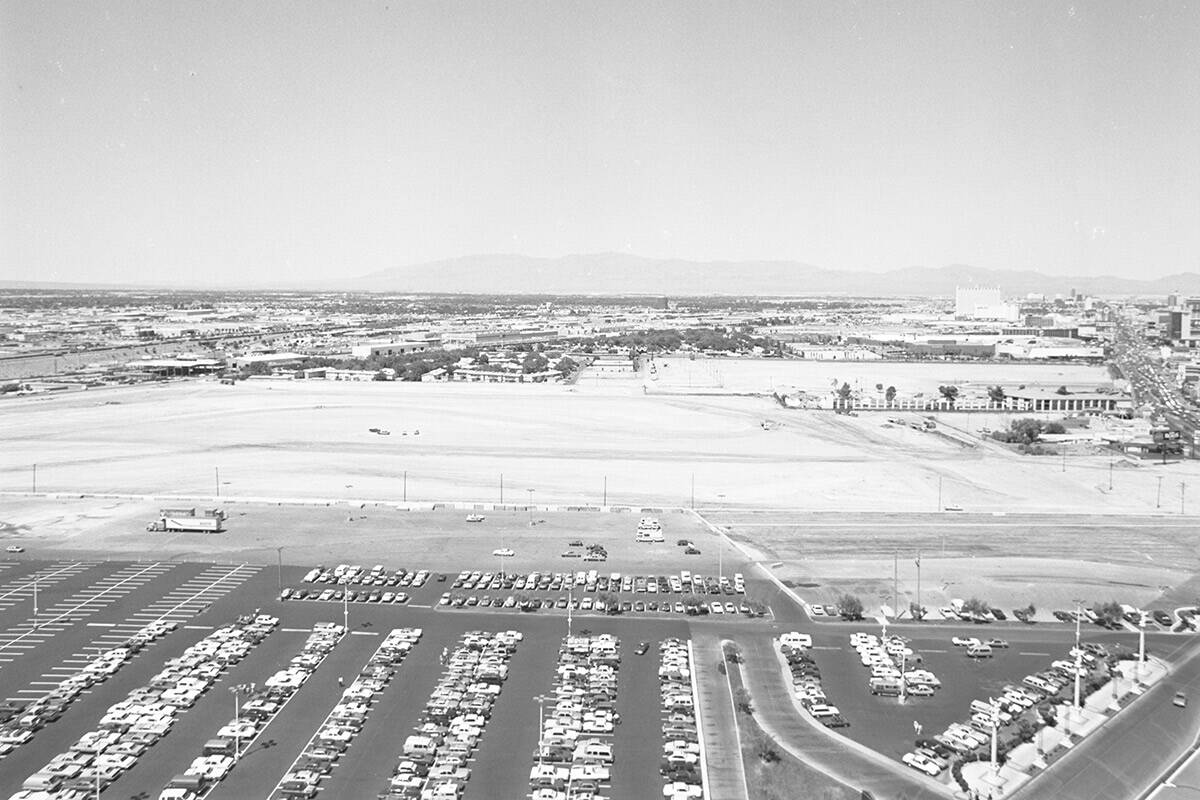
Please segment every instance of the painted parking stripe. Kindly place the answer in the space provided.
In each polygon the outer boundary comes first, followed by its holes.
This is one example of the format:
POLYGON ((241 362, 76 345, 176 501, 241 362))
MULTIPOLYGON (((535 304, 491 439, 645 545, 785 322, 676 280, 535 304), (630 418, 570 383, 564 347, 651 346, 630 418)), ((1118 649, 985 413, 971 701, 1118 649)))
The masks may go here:
POLYGON ((1020 652, 1019 655, 1024 656, 1032 656, 1049 657, 1051 653, 1045 652, 1020 652))

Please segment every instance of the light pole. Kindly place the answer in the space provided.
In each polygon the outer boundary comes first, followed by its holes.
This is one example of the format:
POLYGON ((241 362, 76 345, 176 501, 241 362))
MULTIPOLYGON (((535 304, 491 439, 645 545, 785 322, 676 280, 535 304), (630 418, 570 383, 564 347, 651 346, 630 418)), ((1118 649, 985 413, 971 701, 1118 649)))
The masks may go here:
POLYGON ((1075 646, 1074 650, 1075 656, 1074 683, 1074 706, 1077 712, 1081 709, 1081 686, 1080 679, 1082 651, 1080 647, 1080 626, 1082 601, 1076 599, 1076 617, 1075 646))
POLYGON ((543 743, 544 731, 544 716, 543 705, 546 699, 545 695, 538 695, 533 698, 538 704, 539 714, 538 737, 538 764, 540 768, 544 763, 544 747, 543 743))
POLYGON ((916 594, 917 620, 923 619, 923 608, 921 604, 921 560, 919 550, 915 560, 917 580, 916 594))
POLYGON ((407 502, 407 470, 404 470, 402 474, 402 502, 407 502))
POLYGON ((1164 476, 1160 475, 1156 477, 1158 482, 1157 489, 1156 504, 1156 508, 1161 508, 1161 494, 1162 484, 1164 476))
POLYGON ((38 616, 39 612, 38 603, 38 591, 37 578, 35 574, 33 578, 33 606, 34 626, 35 630, 38 626, 38 616))
POLYGON ((1139 648, 1137 674, 1139 682, 1141 681, 1145 659, 1145 620, 1144 616, 1139 621, 1139 648))
POLYGON ((235 701, 235 714, 234 721, 235 743, 235 761, 240 759, 240 695, 243 693, 251 693, 254 689, 254 684, 236 684, 227 689, 233 694, 235 701))
MULTIPOLYGON (((938 495, 937 506, 935 510, 939 512, 942 510, 942 497, 943 481, 943 477, 939 475, 938 480, 938 495)), ((944 533, 943 536, 944 539, 944 533)))
POLYGON ((1180 511, 1181 515, 1185 515, 1185 498, 1186 482, 1181 480, 1180 487, 1180 511))
POLYGON ((527 490, 529 497, 528 507, 529 517, 529 524, 531 527, 534 525, 533 514, 533 494, 535 490, 532 488, 528 488, 527 490))
POLYGON ((502 472, 499 477, 499 502, 502 506, 504 502, 504 477, 502 472))
POLYGON ((346 587, 343 592, 343 608, 344 630, 347 634, 349 632, 348 617, 348 595, 349 593, 348 584, 344 584, 346 587))
POLYGON ((899 619, 898 594, 898 551, 894 551, 894 582, 893 605, 893 614, 899 619))
POLYGON ((220 488, 219 467, 214 467, 216 496, 219 497, 220 495, 220 488))
POLYGON ((1112 453, 1110 449, 1109 468, 1109 481, 1108 490, 1111 492, 1113 489, 1113 474, 1114 458, 1112 453))
POLYGON ((605 474, 603 482, 603 499, 602 506, 607 507, 607 477, 605 474))
POLYGON ((992 703, 991 726, 991 761, 993 776, 997 776, 999 768, 998 761, 998 748, 999 706, 994 702, 992 703))
POLYGON ((690 506, 694 511, 695 505, 695 476, 694 471, 691 475, 691 497, 690 506))
POLYGON ((275 548, 277 552, 277 577, 278 591, 282 594, 282 552, 285 546, 279 546, 275 548))
POLYGON ((32 491, 35 495, 37 491, 37 464, 34 462, 32 472, 32 491))

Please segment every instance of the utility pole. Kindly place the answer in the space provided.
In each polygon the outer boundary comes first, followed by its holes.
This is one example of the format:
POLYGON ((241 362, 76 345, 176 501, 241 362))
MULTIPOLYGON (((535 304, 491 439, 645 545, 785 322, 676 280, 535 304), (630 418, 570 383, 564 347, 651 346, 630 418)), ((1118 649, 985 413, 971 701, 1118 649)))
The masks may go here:
POLYGON ((214 467, 215 475, 216 496, 219 497, 220 495, 220 488, 219 467, 214 467))
POLYGON ((407 470, 403 470, 402 496, 402 501, 407 503, 407 470))
POLYGON ((1067 446, 1065 440, 1062 444, 1062 472, 1066 472, 1066 464, 1067 446))
POLYGON ((534 489, 530 487, 527 491, 529 495, 528 509, 529 517, 529 524, 531 527, 534 525, 533 514, 533 497, 534 489))
POLYGON ((602 506, 607 506, 607 476, 604 476, 603 489, 603 499, 602 506))
POLYGON ((1185 498, 1186 482, 1181 481, 1180 486, 1180 512, 1182 516, 1185 512, 1185 498))
POLYGON ((898 551, 894 551, 894 592, 893 613, 897 619, 899 618, 898 597, 898 551))
POLYGON ((1081 689, 1080 682, 1081 660, 1082 651, 1080 647, 1080 630, 1081 610, 1082 602, 1076 599, 1076 618, 1075 647, 1074 702, 1074 706, 1077 710, 1081 708, 1081 689))
POLYGON ((1113 475, 1114 459, 1110 450, 1109 469, 1109 483, 1108 488, 1110 492, 1113 490, 1113 475))
POLYGON ((1161 493, 1163 478, 1164 476, 1160 475, 1157 476, 1158 484, 1157 489, 1156 504, 1156 508, 1161 508, 1161 493))
POLYGON ((504 502, 504 477, 502 472, 499 478, 499 501, 502 506, 504 502))

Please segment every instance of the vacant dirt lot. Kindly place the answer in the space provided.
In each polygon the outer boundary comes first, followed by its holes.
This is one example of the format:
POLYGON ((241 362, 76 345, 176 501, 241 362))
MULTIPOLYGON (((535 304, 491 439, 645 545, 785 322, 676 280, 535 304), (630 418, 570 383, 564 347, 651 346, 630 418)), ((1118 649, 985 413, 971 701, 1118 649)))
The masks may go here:
POLYGON ((1146 511, 1157 503, 1157 476, 1165 474, 1164 503, 1178 509, 1179 481, 1200 473, 1193 465, 1121 469, 1110 493, 1107 458, 1072 457, 1065 473, 1058 459, 1021 457, 994 446, 969 447, 945 437, 890 425, 880 416, 838 417, 827 413, 783 409, 765 397, 644 396, 636 380, 586 386, 454 386, 387 383, 249 382, 232 387, 210 382, 188 382, 4 401, 0 422, 0 490, 29 490, 36 464, 39 491, 213 495, 219 493, 242 497, 492 502, 499 499, 502 475, 506 502, 525 501, 531 488, 537 503, 610 504, 691 505, 708 507, 929 511, 942 502, 976 510, 1146 511), (388 437, 370 433, 372 426, 390 430, 388 437))

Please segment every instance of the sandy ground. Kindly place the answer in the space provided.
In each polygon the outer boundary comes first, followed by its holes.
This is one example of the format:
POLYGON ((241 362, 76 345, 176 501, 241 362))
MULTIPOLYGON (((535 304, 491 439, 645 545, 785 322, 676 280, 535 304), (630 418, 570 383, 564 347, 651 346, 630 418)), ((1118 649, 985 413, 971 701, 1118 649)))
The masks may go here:
POLYGON ((840 417, 821 412, 783 409, 764 397, 643 396, 635 379, 585 387, 457 386, 378 383, 249 382, 230 387, 211 382, 190 382, 6 401, 0 411, 0 490, 30 490, 35 462, 40 491, 215 494, 219 469, 221 494, 242 496, 497 501, 503 476, 507 502, 532 496, 540 503, 600 503, 606 496, 609 504, 691 505, 693 488, 696 506, 931 511, 941 502, 978 510, 1145 511, 1157 502, 1157 476, 1164 475, 1164 503, 1177 508, 1181 479, 1200 487, 1200 465, 1122 467, 1109 493, 1107 458, 1072 456, 1064 473, 1059 459, 1018 456, 996 446, 967 447, 945 437, 888 425, 880 416, 840 417), (371 434, 370 427, 390 429, 390 437, 371 434))

